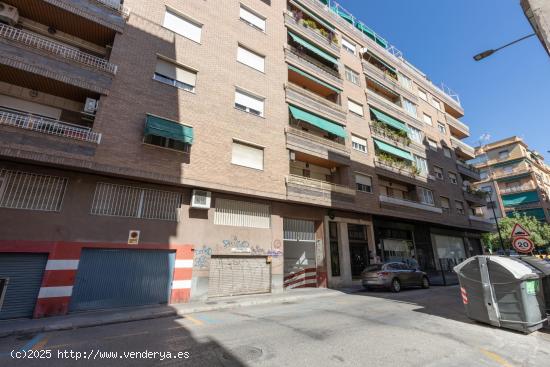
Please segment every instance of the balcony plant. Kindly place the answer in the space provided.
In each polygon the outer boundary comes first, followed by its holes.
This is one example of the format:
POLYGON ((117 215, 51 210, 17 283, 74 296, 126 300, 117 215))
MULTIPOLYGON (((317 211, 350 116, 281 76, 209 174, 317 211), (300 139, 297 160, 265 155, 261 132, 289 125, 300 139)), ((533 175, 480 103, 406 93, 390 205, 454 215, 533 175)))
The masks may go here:
POLYGON ((392 140, 399 143, 409 146, 411 141, 406 132, 401 130, 395 130, 389 127, 385 124, 373 118, 372 124, 375 129, 375 131, 392 140))

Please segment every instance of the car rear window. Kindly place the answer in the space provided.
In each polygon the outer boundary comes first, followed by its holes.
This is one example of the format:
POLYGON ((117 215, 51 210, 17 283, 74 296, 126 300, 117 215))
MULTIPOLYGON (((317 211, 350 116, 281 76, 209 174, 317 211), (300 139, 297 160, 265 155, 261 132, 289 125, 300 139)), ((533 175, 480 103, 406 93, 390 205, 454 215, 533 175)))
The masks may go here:
POLYGON ((365 272, 369 272, 381 270, 382 269, 382 265, 380 264, 376 264, 374 265, 370 265, 365 268, 365 272))

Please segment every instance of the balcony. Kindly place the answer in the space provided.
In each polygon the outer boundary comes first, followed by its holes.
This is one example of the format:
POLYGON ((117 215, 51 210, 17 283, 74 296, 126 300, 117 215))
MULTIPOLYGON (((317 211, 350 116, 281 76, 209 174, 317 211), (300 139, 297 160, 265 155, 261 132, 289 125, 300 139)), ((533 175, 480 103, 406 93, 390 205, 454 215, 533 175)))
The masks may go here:
POLYGON ((117 13, 121 14, 124 18, 128 17, 130 13, 130 10, 122 5, 120 0, 94 0, 108 8, 113 10, 117 13))
POLYGON ((527 183, 529 184, 524 184, 519 186, 507 187, 508 188, 499 189, 499 191, 501 195, 514 193, 518 193, 522 192, 529 191, 537 190, 537 186, 531 183, 527 183))
POLYGON ((487 193, 484 191, 480 190, 476 190, 469 187, 464 187, 463 190, 464 199, 470 203, 470 206, 479 207, 486 206, 487 204, 487 193))
POLYGON ((342 89, 343 89, 343 81, 337 71, 328 67, 317 60, 298 50, 298 49, 288 45, 285 49, 285 61, 300 67, 318 77, 342 89))
POLYGON ((349 164, 350 149, 343 144, 322 137, 290 126, 285 128, 287 149, 289 149, 298 151, 328 160, 343 164, 349 164))
POLYGON ((420 172, 416 166, 397 162, 385 159, 380 156, 375 156, 374 163, 375 167, 384 174, 391 173, 390 177, 395 178, 401 180, 405 177, 409 178, 414 181, 426 182, 428 181, 428 177, 420 172))
POLYGON ((383 123, 371 122, 370 126, 371 134, 376 137, 398 147, 407 149, 410 145, 411 141, 409 137, 405 135, 405 136, 400 135, 395 131, 389 128, 385 127, 383 123))
POLYGON ((510 171, 494 171, 492 174, 492 178, 498 180, 506 178, 508 178, 516 176, 520 176, 521 177, 530 175, 533 171, 532 168, 528 167, 520 167, 514 169, 510 171))
POLYGON ((286 97, 286 101, 320 115, 339 123, 345 126, 347 114, 344 111, 341 106, 293 83, 288 83, 285 85, 286 97))
POLYGON ((450 114, 446 113, 445 116, 446 121, 450 128, 452 135, 455 136, 460 139, 465 138, 470 136, 470 130, 468 126, 457 119, 451 116, 450 114))
POLYGON ((0 38, 33 49, 64 59, 72 61, 90 68, 94 70, 102 71, 113 75, 116 74, 117 66, 104 59, 95 56, 81 51, 75 48, 28 31, 20 29, 4 24, 0 24, 0 38))
POLYGON ((485 224, 489 225, 494 226, 494 224, 493 220, 486 218, 483 216, 473 215, 469 215, 469 220, 473 222, 485 224))
POLYGON ((62 137, 69 139, 99 144, 101 140, 101 134, 93 131, 89 128, 84 127, 52 119, 15 111, 12 110, 0 109, 0 125, 14 127, 21 129, 28 130, 44 134, 62 137))
POLYGON ((457 150, 458 155, 462 158, 468 159, 472 159, 475 158, 475 149, 469 145, 452 136, 451 137, 451 144, 453 148, 457 150))
POLYGON ((300 34, 323 47, 325 47, 332 51, 337 55, 341 54, 339 45, 328 38, 330 38, 329 33, 325 36, 320 33, 319 29, 314 29, 310 27, 304 26, 303 20, 298 22, 289 12, 285 12, 284 16, 285 20, 285 25, 300 34))
POLYGON ((379 199, 381 203, 390 204, 399 206, 403 206, 411 208, 416 209, 442 214, 443 213, 442 209, 434 206, 415 201, 404 199, 398 198, 382 195, 380 195, 379 199))
POLYGON ((475 167, 464 162, 459 160, 457 160, 457 168, 458 172, 464 176, 471 178, 474 182, 480 181, 481 179, 480 173, 479 169, 475 168, 475 167))
POLYGON ((321 204, 324 205, 331 205, 336 202, 347 204, 353 203, 357 191, 346 186, 296 175, 290 175, 285 178, 287 189, 287 195, 289 199, 297 199, 304 202, 321 204))

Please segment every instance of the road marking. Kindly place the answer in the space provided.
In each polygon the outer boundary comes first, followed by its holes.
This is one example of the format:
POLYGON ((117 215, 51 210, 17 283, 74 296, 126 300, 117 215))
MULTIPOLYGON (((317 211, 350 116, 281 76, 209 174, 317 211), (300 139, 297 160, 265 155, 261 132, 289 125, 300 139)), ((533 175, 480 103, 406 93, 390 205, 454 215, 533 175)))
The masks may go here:
POLYGON ((197 325, 201 326, 205 324, 202 321, 198 320, 191 316, 185 316, 185 319, 187 319, 196 324, 197 325))
POLYGON ((43 348, 47 343, 50 338, 50 336, 48 336, 34 345, 32 349, 35 350, 39 350, 43 349, 43 348))
POLYGON ((21 348, 22 351, 28 351, 32 349, 42 338, 45 335, 41 334, 38 334, 32 338, 26 345, 21 348))
POLYGON ((221 320, 213 319, 209 317, 206 315, 196 315, 195 317, 201 321, 203 321, 207 323, 208 324, 214 324, 222 322, 221 320))
POLYGON ((504 358, 497 354, 488 350, 481 348, 480 347, 480 351, 486 356, 490 359, 496 362, 500 365, 504 367, 514 367, 509 363, 504 359, 504 358))
POLYGON ((144 331, 144 332, 135 333, 112 336, 102 338, 104 339, 110 339, 123 338, 130 337, 134 336, 145 335, 149 333, 148 331, 144 331))

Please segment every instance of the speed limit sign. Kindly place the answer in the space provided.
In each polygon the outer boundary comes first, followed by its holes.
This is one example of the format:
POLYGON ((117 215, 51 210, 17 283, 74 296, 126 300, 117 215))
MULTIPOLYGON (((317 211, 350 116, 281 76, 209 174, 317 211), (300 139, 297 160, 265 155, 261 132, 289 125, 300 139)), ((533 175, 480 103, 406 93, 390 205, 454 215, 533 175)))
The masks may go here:
POLYGON ((512 244, 514 248, 517 252, 524 253, 529 253, 533 251, 534 249, 534 245, 532 241, 528 238, 524 237, 516 237, 515 239, 514 237, 512 244))

